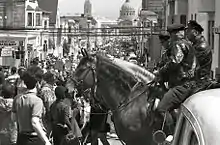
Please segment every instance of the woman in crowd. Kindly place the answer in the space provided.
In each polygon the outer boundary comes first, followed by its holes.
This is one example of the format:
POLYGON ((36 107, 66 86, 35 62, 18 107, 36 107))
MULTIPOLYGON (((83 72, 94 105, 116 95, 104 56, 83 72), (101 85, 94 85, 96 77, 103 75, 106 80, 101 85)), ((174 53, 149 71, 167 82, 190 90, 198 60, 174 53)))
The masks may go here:
POLYGON ((26 69, 23 67, 22 67, 18 69, 18 74, 20 77, 16 80, 15 84, 15 88, 16 90, 15 91, 16 95, 24 93, 24 92, 28 90, 27 89, 26 85, 25 85, 23 80, 22 79, 24 73, 26 69))

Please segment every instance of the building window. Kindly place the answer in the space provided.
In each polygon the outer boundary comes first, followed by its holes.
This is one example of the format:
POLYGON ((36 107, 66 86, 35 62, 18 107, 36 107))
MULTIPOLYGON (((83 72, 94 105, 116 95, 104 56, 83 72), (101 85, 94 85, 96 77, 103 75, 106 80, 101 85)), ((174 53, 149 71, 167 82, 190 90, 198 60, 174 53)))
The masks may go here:
POLYGON ((47 27, 47 20, 45 20, 44 23, 44 29, 48 28, 47 27))
POLYGON ((36 15, 36 26, 41 26, 41 15, 42 14, 38 13, 36 15))
POLYGON ((212 21, 208 21, 208 42, 211 48, 213 49, 214 47, 214 33, 213 29, 215 21, 211 20, 212 21))
POLYGON ((197 14, 194 14, 194 17, 196 21, 197 19, 197 14))
POLYGON ((186 15, 181 15, 180 18, 180 23, 184 25, 186 25, 186 21, 187 21, 186 15))
POLYGON ((68 32, 71 33, 71 28, 72 30, 71 26, 68 26, 68 32))
POLYGON ((193 14, 191 14, 191 20, 193 20, 193 14))
POLYGON ((37 0, 29 0, 29 2, 35 2, 37 0))
POLYGON ((32 13, 28 13, 28 26, 33 26, 33 17, 32 13))
POLYGON ((70 36, 68 39, 68 45, 69 43, 70 45, 72 40, 70 36))
POLYGON ((174 16, 172 16, 171 20, 171 24, 174 24, 174 16))

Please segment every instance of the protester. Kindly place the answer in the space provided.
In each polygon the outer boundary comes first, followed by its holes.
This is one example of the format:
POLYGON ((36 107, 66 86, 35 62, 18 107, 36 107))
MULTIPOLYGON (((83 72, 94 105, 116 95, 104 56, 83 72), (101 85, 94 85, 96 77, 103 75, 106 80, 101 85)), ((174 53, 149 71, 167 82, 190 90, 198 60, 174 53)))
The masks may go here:
POLYGON ((15 84, 16 89, 15 87, 16 90, 15 91, 16 95, 24 93, 24 92, 28 90, 27 89, 26 85, 25 85, 23 80, 22 79, 24 73, 26 69, 23 67, 22 67, 18 69, 18 73, 19 77, 16 81, 15 84))
POLYGON ((0 145, 15 145, 17 140, 17 127, 16 122, 11 119, 12 108, 14 93, 14 86, 10 85, 12 84, 7 83, 2 86, 2 91, 1 95, 4 97, 0 97, 0 133, 0 145))
POLYGON ((40 90, 39 91, 39 96, 43 101, 46 112, 45 116, 43 117, 43 121, 45 126, 47 130, 48 135, 50 134, 51 130, 49 119, 49 113, 51 104, 56 100, 56 97, 54 91, 55 75, 50 72, 48 72, 44 74, 43 78, 45 82, 42 85, 40 90))
POLYGON ((24 82, 27 87, 28 90, 24 93, 16 96, 13 102, 12 112, 12 119, 18 122, 18 132, 17 145, 51 145, 48 138, 47 138, 45 129, 44 128, 42 122, 42 117, 44 110, 44 108, 42 100, 38 97, 37 96, 37 91, 36 87, 37 83, 37 80, 34 74, 30 72, 26 71, 23 76, 23 78, 24 82))
POLYGON ((6 79, 8 82, 14 85, 16 81, 19 77, 19 75, 17 73, 17 68, 16 67, 12 67, 11 70, 11 75, 7 78, 6 79))
MULTIPOLYGON (((55 145, 64 145, 68 144, 67 140, 66 139, 67 135, 73 130, 71 123, 71 109, 64 101, 65 97, 66 98, 65 94, 67 89, 66 88, 62 86, 58 86, 55 90, 55 92, 57 100, 51 105, 50 112, 51 119, 52 125, 52 133, 54 144, 55 145)), ((72 139, 69 140, 74 140, 75 136, 73 135, 72 135, 72 139)), ((79 141, 75 140, 75 141, 79 143, 79 141)))
POLYGON ((5 77, 4 72, 2 66, 0 66, 0 85, 4 84, 5 82, 5 77))

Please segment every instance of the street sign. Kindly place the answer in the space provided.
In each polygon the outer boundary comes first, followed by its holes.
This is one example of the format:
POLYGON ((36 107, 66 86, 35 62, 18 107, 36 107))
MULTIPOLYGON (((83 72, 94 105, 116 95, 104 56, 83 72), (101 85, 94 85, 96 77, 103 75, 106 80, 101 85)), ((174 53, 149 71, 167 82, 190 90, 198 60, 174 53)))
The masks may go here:
POLYGON ((1 56, 3 57, 12 56, 12 47, 4 47, 3 49, 2 47, 1 56))

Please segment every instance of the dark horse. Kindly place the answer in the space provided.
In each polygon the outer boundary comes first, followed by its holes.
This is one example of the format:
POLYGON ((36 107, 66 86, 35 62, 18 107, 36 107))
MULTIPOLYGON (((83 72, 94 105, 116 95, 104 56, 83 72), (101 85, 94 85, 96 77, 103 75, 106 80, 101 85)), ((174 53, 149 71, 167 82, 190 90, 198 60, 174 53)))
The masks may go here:
POLYGON ((151 92, 158 92, 156 91, 152 91, 150 86, 146 84, 152 81, 154 77, 154 75, 138 66, 122 60, 114 58, 109 58, 104 56, 98 55, 91 56, 84 52, 84 56, 81 60, 76 70, 75 75, 76 80, 82 85, 84 89, 92 88, 95 100, 109 108, 113 114, 113 120, 118 137, 128 145, 154 145, 152 134, 153 136, 154 127, 152 127, 152 116, 149 110, 153 104, 149 96, 153 96, 151 92))

